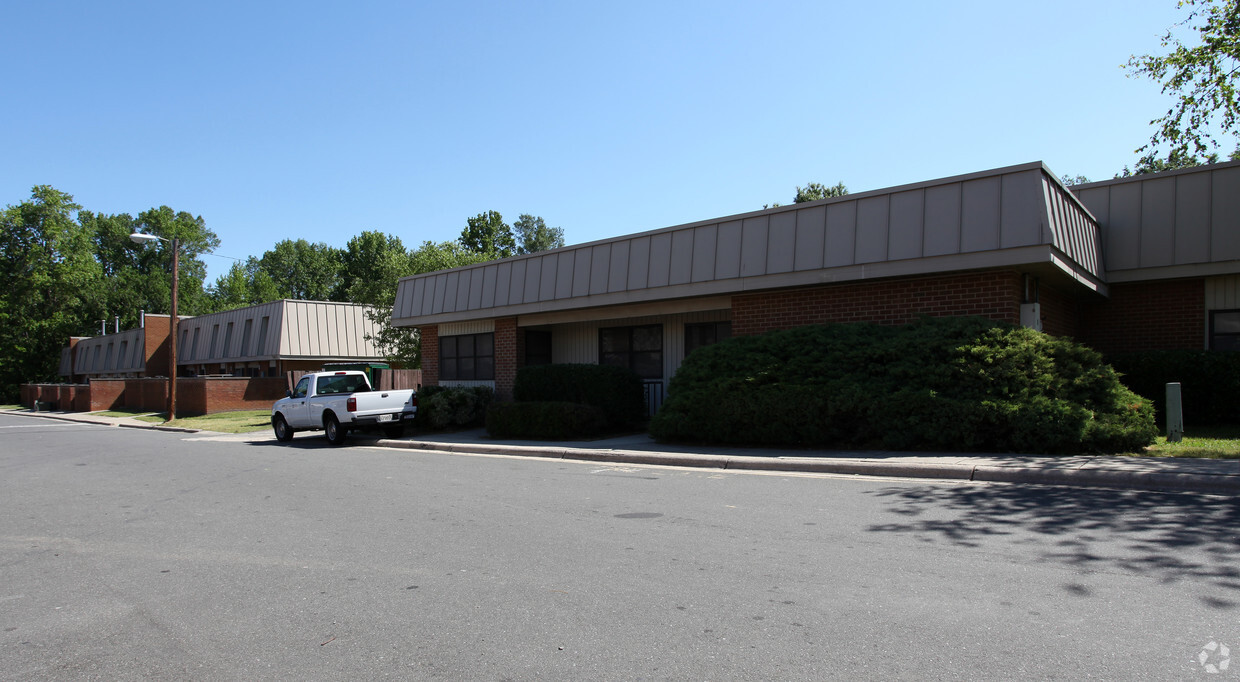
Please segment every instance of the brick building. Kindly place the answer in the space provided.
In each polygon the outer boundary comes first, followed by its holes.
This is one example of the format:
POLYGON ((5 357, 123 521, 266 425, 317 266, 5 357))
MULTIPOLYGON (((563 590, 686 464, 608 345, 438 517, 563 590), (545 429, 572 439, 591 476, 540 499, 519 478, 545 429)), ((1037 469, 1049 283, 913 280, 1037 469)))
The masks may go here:
POLYGON ((510 396, 517 367, 552 362, 613 363, 631 367, 646 380, 651 409, 656 409, 667 383, 689 351, 726 337, 817 323, 863 321, 896 324, 927 316, 979 315, 1076 338, 1104 352, 1172 348, 1240 349, 1240 161, 1068 187, 1040 162, 720 218, 401 279, 392 315, 394 326, 420 329, 425 383, 447 385, 491 384, 502 398, 510 396))

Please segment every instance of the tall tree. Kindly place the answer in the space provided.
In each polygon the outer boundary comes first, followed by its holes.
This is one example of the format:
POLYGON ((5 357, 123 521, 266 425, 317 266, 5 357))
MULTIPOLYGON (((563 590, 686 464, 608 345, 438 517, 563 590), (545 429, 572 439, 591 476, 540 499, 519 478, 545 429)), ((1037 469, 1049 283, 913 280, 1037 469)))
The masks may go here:
POLYGON ((233 263, 228 272, 218 277, 214 284, 208 287, 207 292, 213 303, 214 311, 223 311, 275 301, 281 298, 280 292, 270 276, 257 265, 257 259, 251 258, 245 263, 233 263))
POLYGON ((393 296, 398 278, 412 273, 412 264, 409 252, 398 237, 375 231, 364 231, 347 242, 342 254, 342 266, 337 299, 376 306, 393 296))
POLYGON ((505 258, 516 254, 516 244, 510 227, 503 221, 502 214, 492 210, 467 219, 467 227, 461 233, 460 242, 468 250, 474 253, 488 255, 491 259, 505 258))
POLYGON ((341 250, 322 243, 311 243, 304 239, 286 240, 279 242, 257 260, 256 266, 270 277, 280 298, 326 301, 337 300, 341 266, 341 250))
POLYGON ((1163 93, 1174 95, 1175 101, 1165 115, 1149 122, 1156 127, 1148 143, 1139 149, 1137 153, 1166 146, 1170 155, 1205 154, 1219 144, 1211 138, 1211 127, 1240 137, 1236 124, 1240 106, 1237 99, 1236 81, 1240 74, 1240 8, 1235 0, 1180 0, 1179 7, 1188 9, 1187 17, 1167 31, 1162 38, 1162 46, 1170 49, 1168 54, 1132 56, 1126 66, 1131 74, 1161 83, 1163 93), (1174 33, 1180 25, 1196 32, 1196 40, 1186 44, 1174 33))
POLYGON ((90 231, 74 219, 78 206, 70 195, 45 185, 33 187, 30 199, 0 212, 0 399, 15 403, 22 383, 55 380, 61 351, 70 336, 88 334, 103 313, 101 292, 106 289, 102 270, 94 257, 90 231))
POLYGON ((537 253, 565 246, 564 229, 557 227, 548 227, 542 217, 525 214, 521 214, 518 220, 513 223, 513 229, 517 243, 517 254, 537 253))

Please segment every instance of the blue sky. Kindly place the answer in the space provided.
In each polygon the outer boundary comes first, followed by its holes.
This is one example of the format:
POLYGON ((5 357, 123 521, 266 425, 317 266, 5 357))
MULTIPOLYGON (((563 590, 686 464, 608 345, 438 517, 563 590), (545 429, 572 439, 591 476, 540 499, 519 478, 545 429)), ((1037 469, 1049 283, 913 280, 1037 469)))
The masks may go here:
MULTIPOLYGON (((856 192, 1042 159, 1056 172, 1105 180, 1130 163, 1171 101, 1151 82, 1127 78, 1120 66, 1133 54, 1160 52, 1159 37, 1183 15, 1172 0, 890 3, 783 2, 315 2, 97 2, 12 0, 0 6, 0 76, 7 98, 0 111, 0 206, 22 202, 35 184, 50 184, 97 213, 135 213, 160 204, 201 215, 222 240, 217 254, 256 257, 283 238, 300 238, 340 246, 365 229, 397 235, 408 246, 457 238, 468 217, 493 208, 511 222, 524 212, 542 216, 572 244, 758 209, 768 202, 789 203, 797 185, 842 182, 856 192)), ((211 280, 224 273, 232 261, 205 256, 211 280)))

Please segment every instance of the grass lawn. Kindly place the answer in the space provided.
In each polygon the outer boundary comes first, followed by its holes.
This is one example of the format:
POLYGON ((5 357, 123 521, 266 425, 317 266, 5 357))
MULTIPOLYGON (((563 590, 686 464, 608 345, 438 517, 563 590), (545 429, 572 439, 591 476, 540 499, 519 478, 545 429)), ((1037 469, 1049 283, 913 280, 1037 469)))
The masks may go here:
POLYGON ((249 410, 217 413, 209 415, 179 418, 165 423, 165 413, 155 413, 132 411, 112 411, 96 412, 101 416, 130 417, 143 421, 179 427, 205 430, 226 433, 242 433, 266 430, 271 428, 270 423, 271 414, 269 410, 249 410))
POLYGON ((1168 443, 1165 436, 1159 436, 1155 444, 1148 447, 1144 453, 1134 453, 1139 456, 1156 457, 1173 457, 1227 459, 1240 459, 1240 426, 1225 426, 1221 427, 1204 427, 1189 429, 1180 443, 1168 443))

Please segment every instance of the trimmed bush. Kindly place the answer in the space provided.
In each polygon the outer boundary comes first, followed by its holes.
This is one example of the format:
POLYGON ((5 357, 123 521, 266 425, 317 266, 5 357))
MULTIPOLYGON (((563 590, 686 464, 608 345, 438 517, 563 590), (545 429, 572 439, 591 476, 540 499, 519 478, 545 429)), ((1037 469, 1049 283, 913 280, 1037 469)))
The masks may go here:
POLYGON ((980 318, 928 318, 904 327, 858 324, 814 326, 730 339, 690 354, 670 384, 667 400, 651 422, 650 431, 657 439, 773 445, 971 451, 1071 453, 1133 451, 1152 443, 1156 433, 1151 404, 1125 387, 1097 352, 1069 340, 980 318))
POLYGON ((418 393, 419 404, 417 421, 422 427, 436 430, 479 426, 483 424, 487 409, 493 399, 493 390, 487 386, 461 387, 425 386, 418 393))
POLYGON ((489 435, 495 438, 534 438, 558 440, 596 436, 606 431, 608 421, 603 411, 599 408, 587 405, 557 401, 496 403, 489 407, 486 417, 486 427, 489 435))
POLYGON ((1217 351, 1167 350, 1109 355, 1108 360, 1122 376, 1123 383, 1137 393, 1152 401, 1158 414, 1158 424, 1165 423, 1165 410, 1166 384, 1176 382, 1181 384, 1183 414, 1185 425, 1228 425, 1240 423, 1240 353, 1217 351))
POLYGON ((642 422, 644 409, 642 381, 637 374, 626 368, 608 365, 572 364, 552 364, 521 367, 518 371, 514 386, 514 399, 518 402, 565 402, 581 404, 599 408, 606 417, 608 426, 615 428, 630 428, 642 422))

